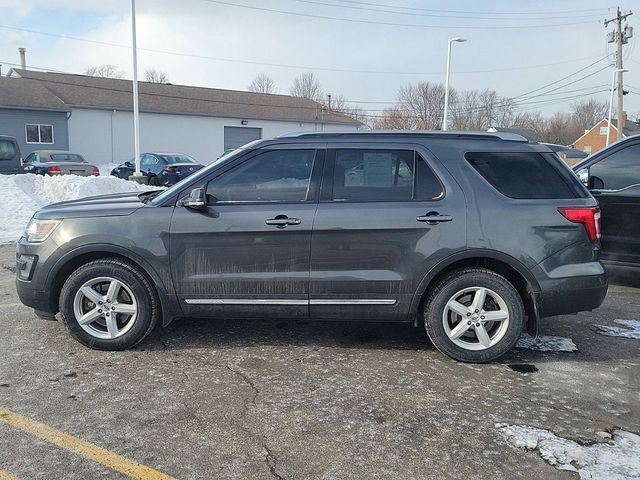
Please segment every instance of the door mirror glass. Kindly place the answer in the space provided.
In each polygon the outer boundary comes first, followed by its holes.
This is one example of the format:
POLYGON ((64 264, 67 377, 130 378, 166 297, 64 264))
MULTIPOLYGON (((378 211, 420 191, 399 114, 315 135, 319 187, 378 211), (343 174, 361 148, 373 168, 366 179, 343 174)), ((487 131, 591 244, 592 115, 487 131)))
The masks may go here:
POLYGON ((576 174, 581 182, 586 186, 588 187, 589 185, 589 170, 588 168, 584 168, 580 170, 576 173, 576 174))
POLYGON ((135 168, 135 166, 134 162, 130 160, 131 161, 125 161, 124 164, 126 167, 135 168))
POLYGON ((205 192, 205 188, 194 188, 190 193, 190 195, 182 200, 182 206, 192 209, 197 210, 206 210, 207 204, 205 192))

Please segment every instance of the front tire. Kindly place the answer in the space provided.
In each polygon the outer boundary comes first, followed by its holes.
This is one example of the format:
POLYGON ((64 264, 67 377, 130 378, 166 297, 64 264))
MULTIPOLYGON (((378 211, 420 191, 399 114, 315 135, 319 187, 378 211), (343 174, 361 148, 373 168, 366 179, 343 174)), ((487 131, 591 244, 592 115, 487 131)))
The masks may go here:
POLYGON ((436 283, 425 300, 423 314, 426 331, 429 337, 438 350, 459 361, 476 363, 489 362, 500 357, 513 348, 521 335, 524 324, 524 310, 521 298, 514 286, 503 277, 488 269, 476 268, 463 268, 450 273, 436 283))
POLYGON ((63 286, 60 296, 60 309, 64 323, 72 336, 78 341, 89 348, 101 350, 122 350, 133 347, 148 335, 158 323, 160 312, 158 296, 149 279, 137 266, 125 260, 109 258, 92 261, 82 266, 72 273, 63 286))

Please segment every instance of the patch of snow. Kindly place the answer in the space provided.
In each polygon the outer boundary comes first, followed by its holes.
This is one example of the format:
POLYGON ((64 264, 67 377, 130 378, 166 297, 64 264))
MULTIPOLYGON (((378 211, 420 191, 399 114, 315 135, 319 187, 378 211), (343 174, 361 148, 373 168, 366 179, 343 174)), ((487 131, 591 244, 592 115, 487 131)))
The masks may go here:
POLYGON ((92 196, 114 193, 122 193, 148 190, 153 188, 113 177, 104 177, 100 176, 82 177, 74 175, 52 176, 42 176, 30 174, 22 175, 0 175, 0 191, 2 195, 2 208, 0 212, 0 243, 16 241, 21 235, 26 225, 36 210, 48 204, 92 196))
POLYGON ((531 450, 538 450, 543 459, 558 469, 577 472, 582 480, 621 480, 640 479, 640 435, 620 430, 613 431, 613 439, 605 443, 597 443, 590 445, 581 445, 572 440, 560 437, 547 430, 526 426, 495 424, 496 427, 509 443, 516 447, 531 450))
POLYGON ((640 339, 640 321, 638 320, 615 319, 614 322, 620 325, 623 325, 623 327, 600 325, 595 325, 595 332, 605 335, 622 337, 634 339, 640 339))
POLYGON ((570 352, 578 351, 578 349, 574 342, 570 338, 555 336, 539 336, 535 338, 524 333, 519 339, 515 347, 518 348, 524 348, 539 351, 547 351, 570 352))

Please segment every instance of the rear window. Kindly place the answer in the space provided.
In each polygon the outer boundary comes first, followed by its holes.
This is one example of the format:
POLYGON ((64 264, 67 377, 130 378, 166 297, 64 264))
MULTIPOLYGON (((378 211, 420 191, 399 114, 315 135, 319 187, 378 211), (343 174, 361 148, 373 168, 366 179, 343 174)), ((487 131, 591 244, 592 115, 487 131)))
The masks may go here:
POLYGON ((17 151, 15 145, 12 141, 6 140, 0 140, 0 160, 11 160, 17 156, 17 151))
POLYGON ((535 152, 469 152, 464 155, 468 163, 497 190, 505 196, 516 199, 537 199, 570 198, 582 197, 584 194, 575 183, 577 179, 571 177, 570 172, 563 171, 558 163, 560 160, 552 154, 546 154, 535 152))
MULTIPOLYGON (((80 155, 76 154, 71 154, 59 153, 57 154, 50 154, 50 162, 70 162, 83 163, 86 161, 80 155)), ((44 156, 43 159, 47 159, 44 156)))
POLYGON ((195 163, 195 160, 185 155, 158 155, 168 164, 193 163, 195 163))

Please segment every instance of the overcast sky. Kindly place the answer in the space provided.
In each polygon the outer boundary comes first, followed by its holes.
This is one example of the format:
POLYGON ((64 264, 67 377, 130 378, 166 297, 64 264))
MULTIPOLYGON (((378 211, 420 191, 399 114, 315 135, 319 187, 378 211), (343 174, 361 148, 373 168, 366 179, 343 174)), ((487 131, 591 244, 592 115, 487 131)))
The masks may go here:
MULTIPOLYGON (((165 72, 172 83, 244 90, 256 74, 265 73, 275 79, 281 93, 287 93, 295 75, 310 70, 318 75, 324 91, 353 101, 378 102, 394 101, 399 86, 410 82, 425 81, 444 82, 447 38, 458 36, 468 39, 466 43, 454 44, 451 85, 460 89, 495 89, 502 95, 515 97, 572 74, 614 51, 613 44, 608 44, 602 20, 615 14, 597 0, 531 1, 339 0, 137 0, 139 71, 154 67, 165 72), (144 49, 164 50, 177 55, 149 51, 144 49), (235 60, 227 61, 200 58, 196 56, 235 60)), ((11 63, 19 63, 17 47, 27 47, 27 65, 81 74, 87 67, 106 63, 117 65, 129 78, 132 74, 130 49, 5 28, 11 27, 127 46, 131 44, 129 0, 0 0, 0 60, 5 75, 11 63)), ((566 109, 573 100, 565 98, 608 89, 613 69, 604 60, 547 89, 558 87, 595 73, 587 78, 543 96, 521 100, 521 109, 537 109, 546 114, 566 109)), ((640 32, 638 27, 636 35, 624 49, 625 67, 631 71, 624 78, 633 91, 625 97, 625 110, 640 114, 640 48, 636 46, 640 32)), ((640 25, 640 10, 628 20, 630 25, 640 25)), ((386 105, 378 103, 362 103, 374 111, 386 105)), ((638 2, 624 0, 620 6, 627 10, 638 2)), ((607 90, 592 95, 608 102, 607 90)))

